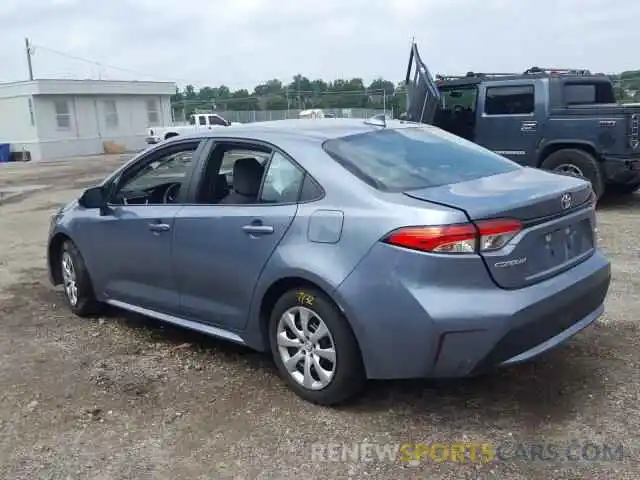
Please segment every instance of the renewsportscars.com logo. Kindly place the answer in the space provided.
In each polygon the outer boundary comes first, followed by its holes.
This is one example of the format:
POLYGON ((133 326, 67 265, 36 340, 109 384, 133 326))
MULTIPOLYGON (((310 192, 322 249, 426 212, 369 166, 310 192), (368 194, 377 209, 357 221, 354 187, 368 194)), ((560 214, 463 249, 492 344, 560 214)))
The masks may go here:
POLYGON ((625 447, 621 444, 599 444, 591 442, 572 441, 565 443, 553 443, 549 442, 533 443, 505 442, 499 444, 466 442, 456 443, 415 443, 393 444, 363 443, 344 444, 336 443, 315 443, 311 445, 311 462, 396 462, 415 465, 425 462, 478 463, 483 464, 500 461, 521 461, 525 462, 564 461, 582 462, 586 461, 603 462, 621 462, 625 455, 625 447))

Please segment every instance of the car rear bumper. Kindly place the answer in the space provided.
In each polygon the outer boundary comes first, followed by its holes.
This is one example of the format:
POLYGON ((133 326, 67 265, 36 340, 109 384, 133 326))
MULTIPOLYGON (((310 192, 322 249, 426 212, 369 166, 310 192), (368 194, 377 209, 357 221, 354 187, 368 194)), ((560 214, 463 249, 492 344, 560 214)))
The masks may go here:
POLYGON ((603 170, 606 183, 629 185, 640 183, 640 157, 630 157, 608 156, 603 156, 603 170))
POLYGON ((389 258, 389 246, 376 246, 357 268, 338 289, 337 295, 358 339, 368 377, 374 379, 427 378, 448 378, 469 376, 529 360, 559 345, 596 320, 604 311, 603 304, 610 282, 610 263, 599 250, 587 260, 560 275, 531 286, 516 290, 503 290, 481 279, 489 278, 485 271, 472 271, 471 261, 463 267, 451 265, 461 272, 456 283, 446 279, 444 285, 435 281, 433 285, 418 285, 411 281, 414 275, 395 274, 394 268, 403 268, 402 252, 390 252, 398 256, 397 262, 391 257, 392 271, 381 275, 379 258, 389 258), (371 268, 378 265, 377 273, 371 268))

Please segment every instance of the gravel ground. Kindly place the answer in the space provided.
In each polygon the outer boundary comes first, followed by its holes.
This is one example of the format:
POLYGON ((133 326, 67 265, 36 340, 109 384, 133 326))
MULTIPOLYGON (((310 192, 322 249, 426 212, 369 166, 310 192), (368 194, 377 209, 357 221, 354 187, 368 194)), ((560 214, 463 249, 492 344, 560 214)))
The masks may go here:
POLYGON ((123 161, 124 157, 98 157, 43 164, 13 164, 0 166, 0 368, 0 479, 77 479, 360 478, 633 479, 640 477, 637 435, 640 430, 638 324, 636 312, 640 309, 639 252, 634 240, 640 235, 640 195, 604 202, 599 209, 599 232, 602 246, 612 259, 614 279, 607 303, 607 313, 601 321, 534 364, 520 366, 478 379, 452 382, 373 382, 358 402, 334 410, 305 404, 286 389, 267 356, 146 319, 115 312, 93 321, 76 318, 65 308, 61 294, 46 282, 45 245, 49 217, 55 209, 123 161), (416 464, 376 457, 386 445, 424 443, 490 443, 502 453, 490 463, 441 461, 429 454, 416 464), (360 458, 314 457, 314 443, 360 445, 360 458), (558 448, 555 460, 538 454, 551 443, 558 448), (604 450, 622 446, 622 458, 604 458, 604 450), (567 447, 575 454, 589 458, 566 458, 567 447))

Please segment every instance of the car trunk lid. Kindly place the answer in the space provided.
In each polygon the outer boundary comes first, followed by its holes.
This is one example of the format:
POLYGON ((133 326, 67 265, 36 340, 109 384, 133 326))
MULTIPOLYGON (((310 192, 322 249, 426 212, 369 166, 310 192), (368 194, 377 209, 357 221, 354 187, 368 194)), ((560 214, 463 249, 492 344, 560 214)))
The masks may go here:
POLYGON ((499 218, 516 219, 522 223, 522 229, 509 243, 499 250, 490 252, 481 252, 487 269, 497 285, 508 289, 521 288, 554 276, 587 258, 593 253, 595 246, 595 216, 593 208, 586 208, 592 205, 592 190, 590 185, 582 179, 526 168, 521 168, 510 172, 469 181, 408 191, 404 194, 410 197, 462 210, 473 223, 499 218))

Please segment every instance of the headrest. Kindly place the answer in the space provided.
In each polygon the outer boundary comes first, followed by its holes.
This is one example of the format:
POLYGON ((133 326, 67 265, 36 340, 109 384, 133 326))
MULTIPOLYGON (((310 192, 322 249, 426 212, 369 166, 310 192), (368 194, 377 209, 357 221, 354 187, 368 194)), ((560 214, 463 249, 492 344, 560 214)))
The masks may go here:
POLYGON ((233 186, 235 191, 242 195, 248 196, 257 195, 260 187, 263 173, 263 166, 254 158, 251 157, 239 159, 234 163, 233 172, 233 186))

